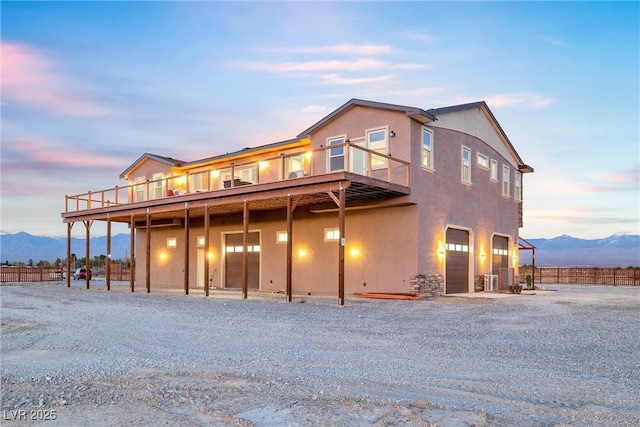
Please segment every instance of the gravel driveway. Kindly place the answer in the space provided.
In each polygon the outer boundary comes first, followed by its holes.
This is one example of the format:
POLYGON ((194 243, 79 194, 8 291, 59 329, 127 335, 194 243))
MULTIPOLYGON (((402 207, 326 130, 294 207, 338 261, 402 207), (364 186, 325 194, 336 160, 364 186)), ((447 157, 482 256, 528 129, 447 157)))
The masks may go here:
POLYGON ((234 292, 213 292, 211 297, 166 292, 130 293, 126 284, 113 286, 109 293, 98 280, 86 291, 83 282, 67 289, 66 284, 4 284, 0 287, 1 309, 2 425, 114 426, 119 425, 361 426, 382 425, 505 426, 640 426, 640 288, 625 287, 547 285, 548 291, 538 291, 533 295, 501 295, 497 298, 446 297, 423 301, 397 301, 348 298, 344 307, 337 306, 337 298, 296 298, 288 304, 283 295, 250 295, 247 301, 234 292))

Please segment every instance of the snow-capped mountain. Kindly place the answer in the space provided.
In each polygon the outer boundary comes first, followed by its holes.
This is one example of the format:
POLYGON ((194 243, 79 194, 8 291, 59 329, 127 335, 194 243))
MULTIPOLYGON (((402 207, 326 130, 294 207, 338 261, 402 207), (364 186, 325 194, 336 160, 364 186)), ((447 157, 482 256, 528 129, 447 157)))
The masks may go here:
MULTIPOLYGON (((562 235, 549 239, 525 239, 536 247, 536 265, 571 266, 625 267, 632 266, 640 266, 640 235, 614 235, 601 239, 581 239, 566 235, 562 235)), ((521 263, 530 264, 530 256, 522 251, 521 256, 521 263)))

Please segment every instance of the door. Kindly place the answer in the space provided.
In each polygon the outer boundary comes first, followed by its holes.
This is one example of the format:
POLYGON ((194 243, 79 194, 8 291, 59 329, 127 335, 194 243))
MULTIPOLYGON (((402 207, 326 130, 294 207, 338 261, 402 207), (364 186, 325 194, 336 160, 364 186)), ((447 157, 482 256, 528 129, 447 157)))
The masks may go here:
MULTIPOLYGON (((225 288, 242 288, 243 282, 243 257, 244 253, 243 242, 243 233, 230 233, 225 235, 225 288)), ((248 289, 259 289, 260 255, 261 248, 260 243, 260 232, 248 232, 248 244, 247 248, 248 256, 248 289)))
POLYGON ((468 292, 469 276, 469 232, 465 230, 451 229, 447 229, 446 236, 446 277, 445 294, 464 293, 468 292))

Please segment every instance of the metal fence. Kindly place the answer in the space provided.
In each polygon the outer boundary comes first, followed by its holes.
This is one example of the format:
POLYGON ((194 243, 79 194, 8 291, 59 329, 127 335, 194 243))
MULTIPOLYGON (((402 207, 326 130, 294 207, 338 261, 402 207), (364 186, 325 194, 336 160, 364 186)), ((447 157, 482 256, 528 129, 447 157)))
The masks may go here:
POLYGON ((536 267, 533 275, 532 267, 528 266, 519 268, 520 283, 526 283, 527 274, 535 278, 535 284, 585 284, 608 285, 625 285, 640 286, 640 268, 623 268, 571 267, 536 267))

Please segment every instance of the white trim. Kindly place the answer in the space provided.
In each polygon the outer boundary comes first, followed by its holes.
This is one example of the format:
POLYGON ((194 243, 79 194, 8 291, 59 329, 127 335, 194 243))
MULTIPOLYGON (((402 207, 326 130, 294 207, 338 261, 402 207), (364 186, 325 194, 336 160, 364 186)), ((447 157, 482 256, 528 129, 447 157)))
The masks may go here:
POLYGON ((511 185, 510 187, 511 169, 508 165, 503 165, 502 170, 502 196, 505 198, 511 198, 510 191, 511 185), (505 175, 506 177, 508 179, 505 179, 505 175))
POLYGON ((476 156, 476 166, 480 168, 480 169, 487 170, 487 172, 490 168, 490 164, 489 157, 477 151, 476 156), (482 163, 481 161, 482 158, 482 163))
MULTIPOLYGON (((445 252, 446 254, 446 237, 448 228, 466 231, 469 233, 469 252, 468 250, 469 258, 468 285, 467 293, 475 293, 475 283, 474 279, 475 275, 475 235, 472 228, 446 223, 444 230, 444 244, 445 252)), ((443 285, 444 294, 448 295, 446 291, 446 255, 445 255, 443 265, 443 272, 442 272, 444 280, 443 285)))
POLYGON ((472 184, 471 175, 471 171, 472 153, 471 148, 463 145, 462 144, 460 154, 461 154, 460 161, 460 168, 461 166, 460 173, 461 173, 460 177, 461 183, 469 185, 472 184), (465 163, 464 156, 465 152, 468 152, 468 163, 466 166, 465 163), (465 169, 468 173, 468 175, 465 180, 465 169))
POLYGON ((333 142, 342 139, 341 145, 347 142, 347 134, 343 134, 341 135, 332 136, 326 138, 327 155, 326 158, 326 169, 327 173, 342 171, 346 170, 346 155, 345 156, 347 146, 337 147, 342 149, 342 155, 332 156, 331 151, 331 142, 333 142), (343 168, 335 170, 331 168, 331 158, 338 158, 342 156, 343 162, 343 168))
POLYGON ((421 156, 420 162, 422 170, 431 172, 435 171, 434 162, 434 131, 426 126, 422 126, 421 135, 421 148, 420 152, 421 156), (425 151, 424 146, 424 135, 426 131, 430 136, 429 164, 430 165, 425 165, 424 160, 425 156, 424 155, 425 151))
POLYGON ((365 140, 367 148, 382 153, 378 156, 371 154, 370 157, 371 170, 386 169, 388 166, 388 161, 387 156, 389 152, 389 126, 385 125, 365 130, 365 140), (377 149, 371 147, 369 138, 370 134, 372 134, 380 131, 384 131, 384 140, 385 144, 384 148, 384 152, 377 149), (374 166, 374 160, 377 156, 382 159, 380 164, 374 166))
POLYGON ((495 183, 499 182, 498 171, 498 167, 499 165, 497 160, 491 158, 490 163, 490 181, 494 183, 495 183), (495 171, 495 176, 494 174, 495 171))

